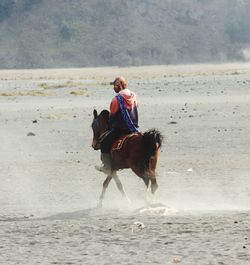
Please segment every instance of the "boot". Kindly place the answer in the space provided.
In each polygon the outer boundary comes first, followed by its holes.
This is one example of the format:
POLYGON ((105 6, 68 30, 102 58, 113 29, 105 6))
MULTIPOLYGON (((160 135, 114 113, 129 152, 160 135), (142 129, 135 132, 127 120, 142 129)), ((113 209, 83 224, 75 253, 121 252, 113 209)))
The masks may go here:
POLYGON ((104 174, 109 175, 111 172, 111 161, 109 153, 101 153, 101 159, 103 163, 103 165, 101 166, 95 166, 96 170, 97 170, 104 173, 104 174))

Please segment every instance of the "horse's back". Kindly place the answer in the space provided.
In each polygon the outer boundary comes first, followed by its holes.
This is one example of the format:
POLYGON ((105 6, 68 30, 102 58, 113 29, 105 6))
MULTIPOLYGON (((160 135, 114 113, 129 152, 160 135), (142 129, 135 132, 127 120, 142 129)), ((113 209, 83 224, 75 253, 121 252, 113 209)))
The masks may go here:
POLYGON ((131 168, 132 164, 136 164, 140 163, 140 159, 142 150, 142 134, 140 133, 133 133, 131 134, 125 135, 120 138, 117 140, 112 144, 110 154, 116 168, 117 169, 127 168, 131 168))

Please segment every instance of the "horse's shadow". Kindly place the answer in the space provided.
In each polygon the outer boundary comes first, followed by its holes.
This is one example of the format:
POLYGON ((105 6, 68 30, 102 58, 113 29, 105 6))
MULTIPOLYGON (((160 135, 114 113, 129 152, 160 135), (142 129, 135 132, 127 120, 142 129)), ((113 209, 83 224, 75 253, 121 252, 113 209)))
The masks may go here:
POLYGON ((123 215, 127 216, 127 215, 131 216, 140 214, 139 215, 143 214, 143 212, 147 212, 158 210, 162 210, 160 211, 171 209, 171 208, 161 203, 151 203, 153 204, 148 204, 142 207, 134 209, 129 209, 128 207, 125 211, 125 209, 109 209, 96 207, 94 208, 90 208, 72 212, 68 212, 60 213, 47 217, 40 219, 41 220, 62 220, 79 219, 92 217, 99 216, 112 216, 123 215))
POLYGON ((104 210, 100 209, 95 207, 96 208, 90 208, 76 211, 72 212, 65 212, 59 213, 46 217, 40 218, 40 220, 64 220, 77 219, 88 218, 88 217, 97 215, 104 214, 104 210))
POLYGON ((25 222, 34 221, 44 221, 63 220, 78 219, 87 218, 91 216, 97 216, 95 215, 105 214, 104 210, 96 208, 87 208, 89 209, 85 209, 71 212, 63 212, 48 216, 42 217, 27 216, 19 217, 0 217, 0 222, 22 222, 27 221, 25 222))
POLYGON ((126 215, 133 216, 140 215, 146 213, 154 212, 159 211, 165 211, 170 209, 170 213, 172 211, 171 208, 170 208, 165 205, 161 203, 152 203, 154 204, 146 205, 143 207, 135 209, 113 209, 101 208, 95 207, 76 211, 70 212, 63 212, 55 214, 48 216, 36 218, 32 216, 33 217, 18 217, 10 218, 12 217, 4 218, 0 218, 0 222, 21 222, 26 221, 24 222, 41 221, 54 221, 59 220, 57 221, 70 220, 77 220, 87 218, 94 218, 100 216, 104 217, 117 216, 128 216, 126 215))

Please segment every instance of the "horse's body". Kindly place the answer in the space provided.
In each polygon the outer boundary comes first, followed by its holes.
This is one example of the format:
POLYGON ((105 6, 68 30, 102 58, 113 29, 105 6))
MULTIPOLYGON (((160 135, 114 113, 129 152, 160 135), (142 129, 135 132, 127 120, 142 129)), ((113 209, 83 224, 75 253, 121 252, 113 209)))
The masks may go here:
MULTIPOLYGON (((103 184, 103 188, 102 193, 100 197, 100 206, 101 204, 107 187, 109 183, 112 178, 114 179, 117 185, 123 196, 127 197, 125 193, 122 185, 116 173, 119 169, 131 168, 134 173, 142 179, 147 187, 149 186, 149 182, 151 182, 151 192, 154 193, 158 186, 156 179, 156 171, 155 173, 158 157, 158 151, 161 146, 162 142, 162 135, 157 130, 153 129, 143 133, 134 133, 128 136, 124 136, 113 143, 110 151, 111 163, 111 171, 108 175, 103 184), (117 147, 121 142, 123 141, 122 147, 117 147)), ((94 135, 92 143, 92 147, 96 150, 100 150, 100 140, 103 134, 107 131, 108 127, 108 117, 109 112, 106 110, 104 110, 98 115, 96 110, 94 110, 94 119, 92 125, 94 135)))

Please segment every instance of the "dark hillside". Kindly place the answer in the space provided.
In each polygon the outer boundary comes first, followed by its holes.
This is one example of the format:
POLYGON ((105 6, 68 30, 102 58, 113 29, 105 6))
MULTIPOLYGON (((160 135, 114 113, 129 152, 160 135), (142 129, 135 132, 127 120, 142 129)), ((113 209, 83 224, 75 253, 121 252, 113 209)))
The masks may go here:
POLYGON ((147 0, 35 0, 0 0, 0 68, 35 68, 58 67, 109 66, 116 65, 121 66, 159 64, 191 63, 202 62, 222 62, 249 59, 250 41, 250 1, 238 0, 159 0, 153 1, 147 0))

